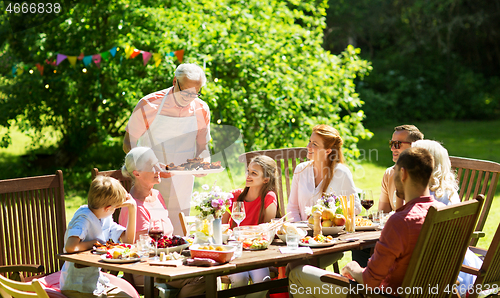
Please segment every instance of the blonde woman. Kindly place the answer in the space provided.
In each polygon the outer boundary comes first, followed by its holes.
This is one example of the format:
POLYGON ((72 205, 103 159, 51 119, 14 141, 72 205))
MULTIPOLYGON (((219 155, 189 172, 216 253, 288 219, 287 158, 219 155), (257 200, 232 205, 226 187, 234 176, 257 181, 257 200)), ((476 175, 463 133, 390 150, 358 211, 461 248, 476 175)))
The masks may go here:
POLYGON ((455 175, 452 171, 451 166, 451 162, 449 158, 448 152, 442 145, 435 141, 431 140, 419 140, 412 143, 412 147, 416 147, 423 148, 429 151, 434 158, 435 163, 433 172, 429 181, 429 186, 431 193, 437 201, 444 203, 446 205, 459 203, 460 199, 458 195, 458 184, 455 175))

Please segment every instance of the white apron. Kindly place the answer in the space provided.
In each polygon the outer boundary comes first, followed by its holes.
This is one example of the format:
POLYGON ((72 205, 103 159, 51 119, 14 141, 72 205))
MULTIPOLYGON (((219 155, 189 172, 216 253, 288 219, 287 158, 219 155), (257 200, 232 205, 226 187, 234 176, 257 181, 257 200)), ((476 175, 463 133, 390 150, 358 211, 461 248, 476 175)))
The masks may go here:
MULTIPOLYGON (((160 105, 156 116, 149 128, 138 140, 138 146, 151 147, 159 161, 168 164, 173 162, 176 166, 186 162, 186 160, 194 158, 196 153, 196 138, 198 131, 197 119, 196 114, 188 117, 172 117, 160 115, 162 109, 169 92, 167 92, 160 105)), ((165 201, 174 230, 174 235, 182 235, 183 231, 178 217, 179 212, 183 212, 188 215, 190 211, 190 204, 194 183, 194 176, 190 175, 177 175, 170 178, 161 178, 162 182, 154 187, 159 190, 165 201)))

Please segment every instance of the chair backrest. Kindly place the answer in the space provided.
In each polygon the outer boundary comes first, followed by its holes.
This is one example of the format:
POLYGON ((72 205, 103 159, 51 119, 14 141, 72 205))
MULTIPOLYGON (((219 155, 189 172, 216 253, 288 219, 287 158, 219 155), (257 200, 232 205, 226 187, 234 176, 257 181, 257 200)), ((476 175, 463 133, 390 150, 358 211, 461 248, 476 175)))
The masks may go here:
POLYGON ((64 236, 66 229, 66 222, 64 196, 63 177, 62 171, 58 170, 54 175, 12 179, 0 181, 0 265, 40 264, 44 266, 46 274, 59 271, 63 263, 55 257, 63 252, 64 236))
POLYGON ((453 205, 438 207, 431 207, 428 212, 421 230, 402 284, 402 289, 424 289, 423 292, 413 291, 406 293, 400 297, 448 297, 452 294, 451 289, 457 279, 470 239, 479 216, 483 200, 483 196, 479 196, 476 200, 471 200, 453 205), (439 289, 438 294, 428 291, 429 285, 438 285, 439 289), (443 290, 448 286, 448 294, 443 290))
MULTIPOLYGON (((479 275, 476 280, 474 285, 474 289, 481 289, 485 290, 489 288, 490 289, 500 284, 500 225, 499 225, 492 241, 486 254, 484 258, 483 263, 479 271, 479 275)), ((479 291, 474 291, 474 293, 469 294, 469 297, 474 298, 478 296, 479 291)))
MULTIPOLYGON (((476 231, 482 231, 484 227, 496 190, 497 185, 500 175, 500 164, 494 162, 452 156, 450 157, 452 168, 456 169, 459 186, 459 196, 462 201, 466 201, 472 198, 476 198, 479 194, 483 194, 485 198, 482 211, 477 224, 476 231)), ((477 244, 478 238, 473 238, 470 245, 474 246, 477 244)))
POLYGON ((260 155, 265 155, 270 157, 276 161, 279 173, 279 181, 280 189, 277 194, 279 207, 282 214, 285 214, 286 203, 287 203, 290 193, 292 178, 296 166, 300 163, 306 161, 307 153, 307 148, 301 148, 272 149, 270 150, 254 151, 245 153, 239 156, 239 162, 246 163, 247 167, 253 157, 260 155), (286 190, 286 194, 285 196, 284 190, 286 190))
POLYGON ((36 279, 30 282, 19 282, 11 280, 1 275, 0 276, 0 293, 2 297, 26 298, 37 297, 48 298, 48 295, 36 279))
MULTIPOLYGON (((121 170, 100 171, 96 168, 92 168, 92 180, 99 175, 111 177, 117 179, 123 186, 126 190, 129 193, 132 186, 132 181, 129 177, 124 177, 121 170)), ((113 215, 113 220, 118 223, 119 214, 121 209, 116 209, 113 215)))

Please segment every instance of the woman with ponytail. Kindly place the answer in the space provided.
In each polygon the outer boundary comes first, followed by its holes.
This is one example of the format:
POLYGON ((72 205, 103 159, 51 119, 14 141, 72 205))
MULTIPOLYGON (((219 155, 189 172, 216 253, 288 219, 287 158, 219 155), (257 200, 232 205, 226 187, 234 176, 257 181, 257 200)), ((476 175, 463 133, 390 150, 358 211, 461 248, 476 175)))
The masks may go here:
POLYGON ((342 152, 342 147, 343 141, 338 131, 334 128, 328 125, 317 125, 313 129, 307 148, 307 157, 309 161, 299 164, 294 171, 291 190, 287 208, 287 212, 291 212, 290 219, 293 221, 306 221, 307 217, 305 209, 314 205, 319 198, 325 193, 333 193, 337 195, 354 195, 355 199, 355 215, 361 212, 361 206, 350 170, 344 164, 344 160, 342 152))

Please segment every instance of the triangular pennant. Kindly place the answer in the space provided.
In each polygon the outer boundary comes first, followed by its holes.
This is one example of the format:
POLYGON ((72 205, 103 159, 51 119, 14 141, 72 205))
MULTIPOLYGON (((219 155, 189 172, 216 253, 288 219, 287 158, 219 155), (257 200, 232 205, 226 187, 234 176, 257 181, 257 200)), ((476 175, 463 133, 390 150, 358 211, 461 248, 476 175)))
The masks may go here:
POLYGON ((175 56, 176 56, 180 63, 182 63, 184 54, 184 50, 178 50, 174 52, 175 56))
POLYGON ((43 76, 43 74, 44 66, 43 66, 39 63, 37 63, 36 66, 42 76, 43 76))
POLYGON ((67 58, 70 63, 73 67, 76 65, 77 57, 78 56, 67 56, 67 58))
POLYGON ((147 64, 150 59, 152 55, 152 53, 144 51, 142 51, 144 66, 147 64))
POLYGON ((82 53, 78 56, 78 60, 83 60, 84 56, 84 53, 82 53))
POLYGON ((18 75, 22 75, 24 71, 24 69, 22 68, 17 68, 17 73, 18 75))
POLYGON ((95 64, 99 67, 100 67, 101 57, 101 55, 100 54, 96 54, 92 56, 92 59, 95 64))
POLYGON ((106 62, 109 61, 109 58, 111 54, 109 53, 111 52, 106 51, 108 52, 105 52, 101 53, 101 56, 106 62))
POLYGON ((174 56, 174 52, 170 52, 165 56, 169 57, 173 57, 174 56))
POLYGON ((153 59, 156 67, 158 67, 161 62, 161 54, 158 53, 154 53, 153 55, 153 59))
POLYGON ((124 49, 126 55, 124 56, 128 59, 129 59, 134 50, 133 48, 128 45, 127 45, 125 49, 125 51, 124 49))
POLYGON ((85 66, 88 66, 92 61, 92 57, 90 54, 89 56, 85 56, 83 59, 83 62, 85 66))
POLYGON ((115 56, 117 51, 117 47, 113 47, 113 48, 109 50, 109 51, 114 58, 115 56))
POLYGON ((134 49, 131 55, 130 54, 130 59, 132 59, 139 55, 141 51, 137 49, 134 49))
POLYGON ((17 72, 17 68, 14 64, 14 66, 12 66, 12 75, 15 76, 17 72))
POLYGON ((62 54, 57 54, 57 60, 56 65, 58 65, 67 58, 67 56, 62 54))

